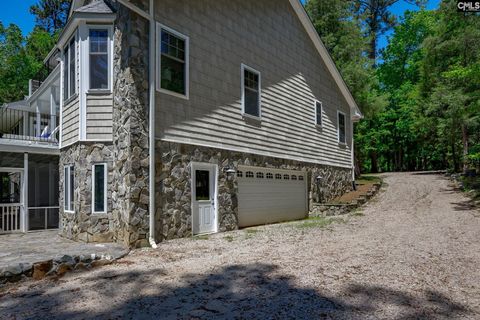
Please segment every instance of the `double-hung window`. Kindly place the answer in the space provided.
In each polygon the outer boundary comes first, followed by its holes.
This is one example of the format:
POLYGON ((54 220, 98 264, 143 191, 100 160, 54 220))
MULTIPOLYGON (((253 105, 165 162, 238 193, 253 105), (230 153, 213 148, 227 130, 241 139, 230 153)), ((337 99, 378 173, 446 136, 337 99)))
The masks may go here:
POLYGON ((76 45, 75 38, 74 36, 64 50, 64 100, 66 100, 73 96, 76 92, 76 45))
POLYGON ((109 77, 110 71, 109 60, 109 30, 104 28, 90 28, 89 33, 89 89, 98 90, 105 90, 109 89, 109 77))
POLYGON ((74 211, 74 183, 75 185, 74 176, 74 167, 73 165, 69 165, 64 167, 64 207, 65 211, 72 212, 74 211))
POLYGON ((339 111, 338 112, 338 142, 341 144, 346 144, 346 118, 345 114, 339 111))
POLYGON ((103 163, 104 164, 94 164, 92 168, 92 205, 93 213, 107 213, 107 165, 103 163))
POLYGON ((259 72, 247 66, 242 65, 242 77, 242 106, 244 115, 259 118, 261 117, 261 76, 259 72))
POLYGON ((322 115, 323 107, 321 102, 319 101, 315 101, 315 123, 318 127, 322 127, 322 115))
POLYGON ((160 53, 158 57, 157 90, 162 91, 185 98, 188 98, 189 92, 188 88, 189 76, 189 38, 167 27, 157 24, 157 30, 159 37, 158 41, 160 48, 160 53))

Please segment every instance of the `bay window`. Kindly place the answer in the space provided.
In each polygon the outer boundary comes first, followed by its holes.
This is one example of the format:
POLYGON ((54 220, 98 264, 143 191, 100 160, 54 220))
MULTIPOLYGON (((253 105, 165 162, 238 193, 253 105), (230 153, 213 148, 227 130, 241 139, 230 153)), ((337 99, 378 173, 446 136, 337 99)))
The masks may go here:
POLYGON ((73 37, 65 48, 64 51, 64 100, 66 100, 73 96, 76 92, 76 44, 75 37, 73 37))
POLYGON ((90 89, 106 90, 109 89, 109 72, 110 68, 109 63, 109 29, 89 29, 89 77, 90 89))

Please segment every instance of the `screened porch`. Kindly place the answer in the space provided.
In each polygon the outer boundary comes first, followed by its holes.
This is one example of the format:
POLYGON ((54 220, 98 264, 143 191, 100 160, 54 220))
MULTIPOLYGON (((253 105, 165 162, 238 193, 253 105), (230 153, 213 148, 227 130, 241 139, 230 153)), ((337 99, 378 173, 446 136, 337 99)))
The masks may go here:
POLYGON ((47 155, 23 153, 14 153, 0 152, 0 234, 24 232, 53 229, 59 228, 59 182, 58 161, 59 159, 57 155, 47 155))

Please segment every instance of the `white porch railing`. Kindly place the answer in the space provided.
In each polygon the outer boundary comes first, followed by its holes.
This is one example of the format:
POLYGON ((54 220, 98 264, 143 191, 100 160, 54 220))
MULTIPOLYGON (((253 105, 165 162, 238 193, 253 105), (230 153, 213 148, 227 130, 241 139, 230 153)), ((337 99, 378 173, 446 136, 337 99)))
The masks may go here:
POLYGON ((21 214, 22 204, 0 204, 0 234, 5 233, 10 233, 21 232, 21 214))

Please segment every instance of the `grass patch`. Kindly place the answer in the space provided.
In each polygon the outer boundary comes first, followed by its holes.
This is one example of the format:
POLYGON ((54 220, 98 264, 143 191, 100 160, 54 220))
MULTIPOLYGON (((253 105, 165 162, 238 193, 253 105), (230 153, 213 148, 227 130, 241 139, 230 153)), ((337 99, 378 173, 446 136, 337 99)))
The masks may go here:
POLYGON ((199 236, 195 236, 191 239, 196 240, 208 240, 210 239, 209 235, 197 235, 199 236))
POLYGON ((296 223, 295 226, 296 227, 300 229, 319 228, 325 228, 330 225, 334 223, 345 223, 346 221, 342 218, 338 218, 332 217, 328 218, 324 217, 310 217, 300 223, 296 223))
POLYGON ((358 179, 357 178, 356 183, 359 184, 368 184, 381 183, 382 181, 380 177, 368 175, 363 175, 358 179))
POLYGON ((224 237, 225 240, 229 242, 233 242, 234 241, 234 237, 232 235, 228 235, 224 237))
POLYGON ((462 177, 460 178, 463 185, 463 190, 467 192, 471 191, 475 191, 473 195, 474 200, 475 199, 480 199, 480 176, 477 176, 473 177, 462 177))
POLYGON ((360 217, 365 216, 365 215, 362 211, 358 210, 354 211, 351 215, 353 216, 360 217))
POLYGON ((259 229, 251 228, 243 230, 245 231, 245 238, 248 239, 252 238, 255 235, 260 232, 262 232, 259 229))

